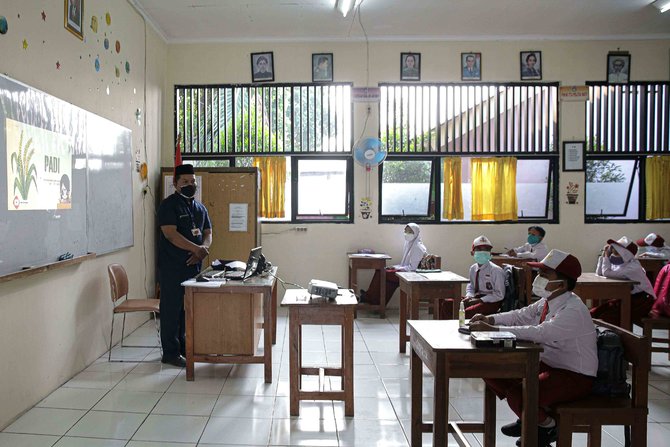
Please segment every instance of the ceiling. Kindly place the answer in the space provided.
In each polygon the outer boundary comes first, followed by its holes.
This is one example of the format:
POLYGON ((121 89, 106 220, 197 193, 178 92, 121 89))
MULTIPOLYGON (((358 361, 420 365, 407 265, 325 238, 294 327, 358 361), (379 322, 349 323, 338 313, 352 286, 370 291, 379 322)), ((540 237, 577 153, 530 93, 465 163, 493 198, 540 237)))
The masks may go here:
POLYGON ((370 40, 450 40, 625 39, 670 38, 670 11, 662 14, 651 4, 653 0, 363 0, 359 10, 363 29, 354 13, 345 18, 334 6, 336 0, 129 0, 168 43, 193 42, 241 41, 316 41, 359 40, 364 38, 364 29, 370 40))

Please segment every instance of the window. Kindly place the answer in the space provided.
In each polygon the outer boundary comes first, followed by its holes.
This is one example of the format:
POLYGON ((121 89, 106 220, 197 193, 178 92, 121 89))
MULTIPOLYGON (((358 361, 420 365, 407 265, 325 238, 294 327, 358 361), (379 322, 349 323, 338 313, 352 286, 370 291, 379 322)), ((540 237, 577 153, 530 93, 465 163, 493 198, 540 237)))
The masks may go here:
POLYGON ((512 83, 479 85, 465 84, 381 84, 380 138, 386 143, 389 155, 380 170, 380 214, 382 222, 399 222, 416 221, 442 223, 472 222, 481 220, 478 207, 476 219, 472 218, 473 198, 471 162, 482 158, 515 157, 511 165, 516 171, 513 177, 507 176, 505 197, 510 198, 507 212, 485 219, 486 222, 508 220, 510 209, 517 220, 528 222, 556 222, 558 159, 558 83, 512 83), (445 191, 445 180, 449 186, 445 191))
POLYGON ((352 222, 352 167, 350 154, 353 143, 352 126, 351 83, 314 84, 274 84, 270 86, 234 85, 175 86, 175 138, 182 136, 182 157, 198 166, 254 166, 254 157, 286 156, 286 181, 283 189, 284 217, 262 218, 267 222, 352 222))
MULTIPOLYGON (((585 222, 598 222, 647 221, 645 211, 651 203, 648 197, 655 194, 658 199, 658 189, 667 190, 667 185, 651 182, 645 167, 653 156, 670 156, 669 132, 670 126, 670 82, 633 82, 623 85, 611 85, 601 82, 589 82, 589 100, 586 104, 586 159, 585 222)), ((670 218, 667 212, 654 212, 652 220, 661 220, 670 218)))

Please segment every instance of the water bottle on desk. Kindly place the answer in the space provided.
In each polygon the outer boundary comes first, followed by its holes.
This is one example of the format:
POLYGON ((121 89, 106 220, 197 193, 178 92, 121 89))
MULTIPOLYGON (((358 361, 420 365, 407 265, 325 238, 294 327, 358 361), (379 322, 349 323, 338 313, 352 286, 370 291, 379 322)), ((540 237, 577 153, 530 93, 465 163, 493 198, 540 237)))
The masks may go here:
POLYGON ((464 304, 463 300, 461 300, 459 306, 458 319, 459 317, 459 327, 464 327, 465 325, 465 311, 464 304))

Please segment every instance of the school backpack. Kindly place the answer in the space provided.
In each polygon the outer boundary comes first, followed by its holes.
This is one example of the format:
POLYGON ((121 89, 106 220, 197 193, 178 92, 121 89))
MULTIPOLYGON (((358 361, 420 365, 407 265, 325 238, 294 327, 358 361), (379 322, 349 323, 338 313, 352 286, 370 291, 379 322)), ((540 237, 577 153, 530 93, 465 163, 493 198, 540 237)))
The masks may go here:
POLYGON ((503 300, 501 305, 500 312, 505 312, 513 310, 518 307, 518 295, 517 286, 514 275, 514 267, 509 264, 504 264, 503 268, 505 280, 505 292, 503 300))
POLYGON ((624 349, 618 334, 608 329, 596 325, 597 339, 598 369, 596 378, 593 383, 592 394, 614 397, 618 397, 629 396, 631 385, 627 383, 626 369, 628 364, 624 356, 624 349))

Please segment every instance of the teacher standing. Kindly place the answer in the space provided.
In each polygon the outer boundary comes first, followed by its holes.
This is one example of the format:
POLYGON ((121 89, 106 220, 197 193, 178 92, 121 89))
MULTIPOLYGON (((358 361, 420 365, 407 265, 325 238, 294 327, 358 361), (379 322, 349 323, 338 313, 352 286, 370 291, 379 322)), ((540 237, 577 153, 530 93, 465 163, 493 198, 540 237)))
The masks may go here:
POLYGON ((158 223, 160 228, 158 266, 159 270, 161 342, 163 351, 162 362, 180 367, 185 367, 185 335, 184 288, 180 283, 199 274, 202 260, 209 254, 209 248, 212 242, 211 224, 206 207, 194 198, 197 190, 197 185, 193 165, 184 164, 175 167, 173 182, 176 191, 161 202, 158 213, 158 223))

